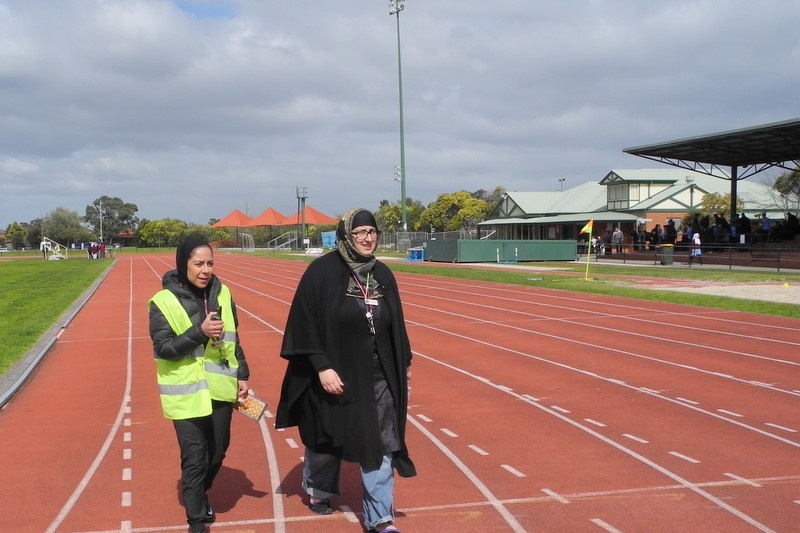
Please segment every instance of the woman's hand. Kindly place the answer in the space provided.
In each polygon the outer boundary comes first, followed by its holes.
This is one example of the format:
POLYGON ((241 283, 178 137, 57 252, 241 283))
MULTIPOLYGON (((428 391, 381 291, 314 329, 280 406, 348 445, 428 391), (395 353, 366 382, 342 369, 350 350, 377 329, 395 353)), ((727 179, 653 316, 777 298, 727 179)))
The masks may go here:
POLYGON ((224 324, 222 320, 213 320, 212 317, 219 315, 216 313, 209 313, 201 325, 201 329, 206 336, 210 338, 217 338, 222 334, 224 324))
POLYGON ((247 381, 242 380, 238 380, 238 390, 237 397, 238 401, 244 401, 248 397, 249 393, 249 389, 247 381))
POLYGON ((332 369, 326 369, 318 373, 323 390, 328 393, 334 395, 341 395, 344 391, 344 385, 336 371, 332 369))

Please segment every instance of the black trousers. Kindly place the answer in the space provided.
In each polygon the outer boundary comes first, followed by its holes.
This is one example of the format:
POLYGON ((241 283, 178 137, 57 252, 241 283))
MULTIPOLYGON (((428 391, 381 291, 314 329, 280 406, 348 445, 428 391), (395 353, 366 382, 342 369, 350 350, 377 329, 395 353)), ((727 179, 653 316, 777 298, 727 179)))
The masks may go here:
POLYGON ((201 532, 206 506, 206 495, 221 467, 230 441, 230 429, 233 406, 230 402, 212 401, 212 414, 204 417, 173 421, 180 449, 182 474, 181 483, 181 493, 188 524, 201 532))

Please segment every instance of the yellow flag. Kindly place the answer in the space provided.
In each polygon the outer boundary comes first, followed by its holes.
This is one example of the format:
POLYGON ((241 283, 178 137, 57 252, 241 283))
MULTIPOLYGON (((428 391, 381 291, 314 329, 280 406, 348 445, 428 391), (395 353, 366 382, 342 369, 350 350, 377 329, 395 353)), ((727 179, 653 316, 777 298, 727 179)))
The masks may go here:
POLYGON ((593 219, 592 219, 584 226, 580 232, 580 234, 586 233, 591 234, 592 234, 593 226, 593 219))

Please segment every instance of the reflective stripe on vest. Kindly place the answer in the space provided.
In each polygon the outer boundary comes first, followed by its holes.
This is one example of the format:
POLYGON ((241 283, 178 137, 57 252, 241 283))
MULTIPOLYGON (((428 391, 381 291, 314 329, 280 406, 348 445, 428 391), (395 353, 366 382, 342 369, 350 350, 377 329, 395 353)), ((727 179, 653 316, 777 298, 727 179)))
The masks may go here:
MULTIPOLYGON (((156 356, 159 389, 164 417, 171 419, 183 419, 205 416, 211 413, 211 399, 234 402, 238 391, 238 362, 235 355, 237 337, 233 315, 230 292, 223 284, 219 299, 224 329, 220 338, 221 344, 215 347, 212 341, 197 347, 179 360, 168 360, 156 356)), ((189 317, 177 298, 171 291, 162 290, 148 303, 157 305, 176 334, 181 334, 193 326, 189 317)))

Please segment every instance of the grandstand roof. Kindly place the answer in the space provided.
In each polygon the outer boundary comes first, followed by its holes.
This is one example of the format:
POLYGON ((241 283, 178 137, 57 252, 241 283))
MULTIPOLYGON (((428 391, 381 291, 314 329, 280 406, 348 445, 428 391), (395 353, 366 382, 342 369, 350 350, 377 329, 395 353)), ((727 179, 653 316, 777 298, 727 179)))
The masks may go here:
MULTIPOLYGON (((703 165, 735 167, 751 167, 750 171, 735 174, 739 180, 773 166, 792 170, 800 164, 800 118, 785 121, 664 142, 624 149, 623 152, 679 167, 704 171, 713 175, 710 171, 704 169, 703 165)), ((719 176, 730 179, 729 175, 719 176)))

